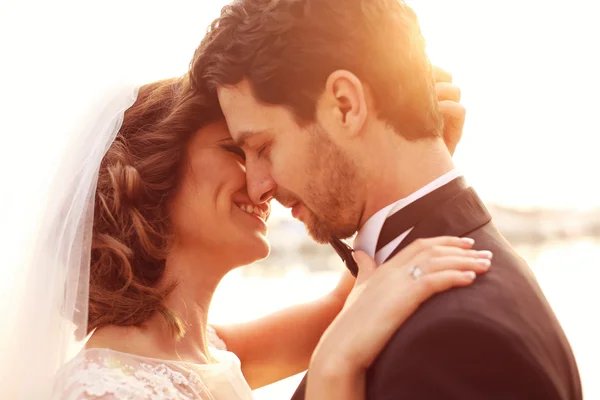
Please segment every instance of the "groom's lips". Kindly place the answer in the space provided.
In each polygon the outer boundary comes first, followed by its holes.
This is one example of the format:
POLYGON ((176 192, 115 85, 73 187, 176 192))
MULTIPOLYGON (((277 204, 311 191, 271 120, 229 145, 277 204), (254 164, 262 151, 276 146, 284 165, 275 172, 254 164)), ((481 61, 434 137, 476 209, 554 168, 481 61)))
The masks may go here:
POLYGON ((281 202, 282 205, 286 208, 292 209, 291 210, 292 217, 297 219, 298 217, 299 211, 300 213, 301 202, 297 201, 292 203, 287 203, 281 202))
POLYGON ((294 218, 298 219, 298 216, 300 211, 301 203, 298 202, 293 205, 291 211, 293 219, 294 218))
POLYGON ((302 202, 298 200, 286 201, 289 199, 275 197, 275 198, 280 204, 286 208, 287 208, 291 209, 292 213, 292 218, 293 216, 296 220, 300 216, 300 212, 302 209, 302 202))

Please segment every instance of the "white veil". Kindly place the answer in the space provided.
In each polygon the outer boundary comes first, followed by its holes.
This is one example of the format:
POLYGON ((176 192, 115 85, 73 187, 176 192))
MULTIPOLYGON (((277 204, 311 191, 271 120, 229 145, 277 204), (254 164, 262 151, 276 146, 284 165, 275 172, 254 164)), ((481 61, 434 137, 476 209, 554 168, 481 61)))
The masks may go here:
POLYGON ((4 61, 0 67, 0 399, 44 400, 49 395, 54 371, 79 349, 86 332, 91 223, 96 175, 102 158, 120 126, 124 111, 134 102, 137 94, 133 84, 146 83, 184 74, 195 49, 224 0, 213 1, 175 0, 168 3, 156 2, 108 0, 101 2, 82 2, 74 0, 9 0, 0 2, 0 47, 4 61))
POLYGON ((53 389, 55 371, 79 350, 86 336, 91 239, 95 191, 100 163, 122 124, 124 111, 134 103, 137 96, 137 88, 128 86, 109 89, 95 104, 90 104, 90 114, 84 116, 76 126, 69 147, 51 184, 51 196, 36 231, 29 240, 18 269, 14 272, 12 285, 0 295, 0 304, 4 305, 3 328, 0 343, 1 364, 0 369, 0 399, 47 399, 53 389))
MULTIPOLYGON (((133 34, 121 30, 112 36, 102 33, 108 21, 119 23, 129 16, 118 14, 118 7, 107 4, 88 12, 71 1, 54 1, 32 5, 29 1, 0 6, 0 43, 6 62, 0 66, 0 135, 0 303, 0 399, 23 400, 47 400, 53 390, 55 371, 80 349, 87 329, 87 315, 91 226, 96 180, 100 162, 119 129, 125 111, 136 99, 137 87, 123 82, 139 83, 134 72, 147 62, 136 53, 128 57, 127 48, 133 46, 133 34)), ((137 27, 130 23, 128 29, 137 27)))

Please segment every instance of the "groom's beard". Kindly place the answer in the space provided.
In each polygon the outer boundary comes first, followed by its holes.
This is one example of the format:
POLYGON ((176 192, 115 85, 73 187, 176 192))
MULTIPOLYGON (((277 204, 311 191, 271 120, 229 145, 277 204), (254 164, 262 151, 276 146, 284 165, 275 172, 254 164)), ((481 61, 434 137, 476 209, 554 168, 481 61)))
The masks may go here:
POLYGON ((337 220, 335 219, 343 210, 337 207, 338 201, 332 202, 320 201, 317 206, 319 210, 325 209, 325 212, 318 212, 313 210, 304 202, 296 197, 297 196, 284 195, 277 195, 275 199, 283 204, 291 204, 300 203, 301 205, 303 214, 302 221, 305 226, 310 237, 318 243, 326 244, 330 242, 332 238, 347 238, 353 235, 357 229, 355 225, 344 223, 341 217, 337 220), (326 210, 331 210, 330 214, 326 210))
POLYGON ((324 244, 330 242, 332 238, 349 238, 357 231, 361 214, 360 206, 353 197, 354 190, 358 190, 360 183, 358 179, 357 167, 322 133, 317 133, 315 137, 308 163, 309 167, 304 171, 305 183, 302 197, 280 187, 275 197, 280 203, 288 205, 298 202, 302 204, 304 216, 302 221, 311 237, 316 241, 324 244))

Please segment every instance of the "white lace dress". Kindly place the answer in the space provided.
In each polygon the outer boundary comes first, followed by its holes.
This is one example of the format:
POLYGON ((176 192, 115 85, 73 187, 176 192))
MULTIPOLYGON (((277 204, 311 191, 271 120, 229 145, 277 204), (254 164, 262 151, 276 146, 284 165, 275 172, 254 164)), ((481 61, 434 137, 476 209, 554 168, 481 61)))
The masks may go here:
POLYGON ((218 363, 214 364, 199 364, 142 357, 107 349, 85 349, 58 372, 65 383, 64 388, 53 395, 52 400, 201 400, 252 400, 251 390, 242 374, 239 359, 232 353, 225 350, 223 345, 218 349, 218 339, 212 341, 211 353, 218 363))

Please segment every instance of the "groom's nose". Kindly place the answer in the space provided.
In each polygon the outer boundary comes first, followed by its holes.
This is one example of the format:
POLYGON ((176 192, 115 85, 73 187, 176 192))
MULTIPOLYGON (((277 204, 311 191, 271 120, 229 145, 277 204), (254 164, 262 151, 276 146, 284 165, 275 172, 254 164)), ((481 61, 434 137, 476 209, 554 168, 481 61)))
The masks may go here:
POLYGON ((253 203, 260 204, 271 200, 274 196, 277 186, 267 169, 256 166, 253 168, 247 168, 247 186, 248 194, 253 203))

